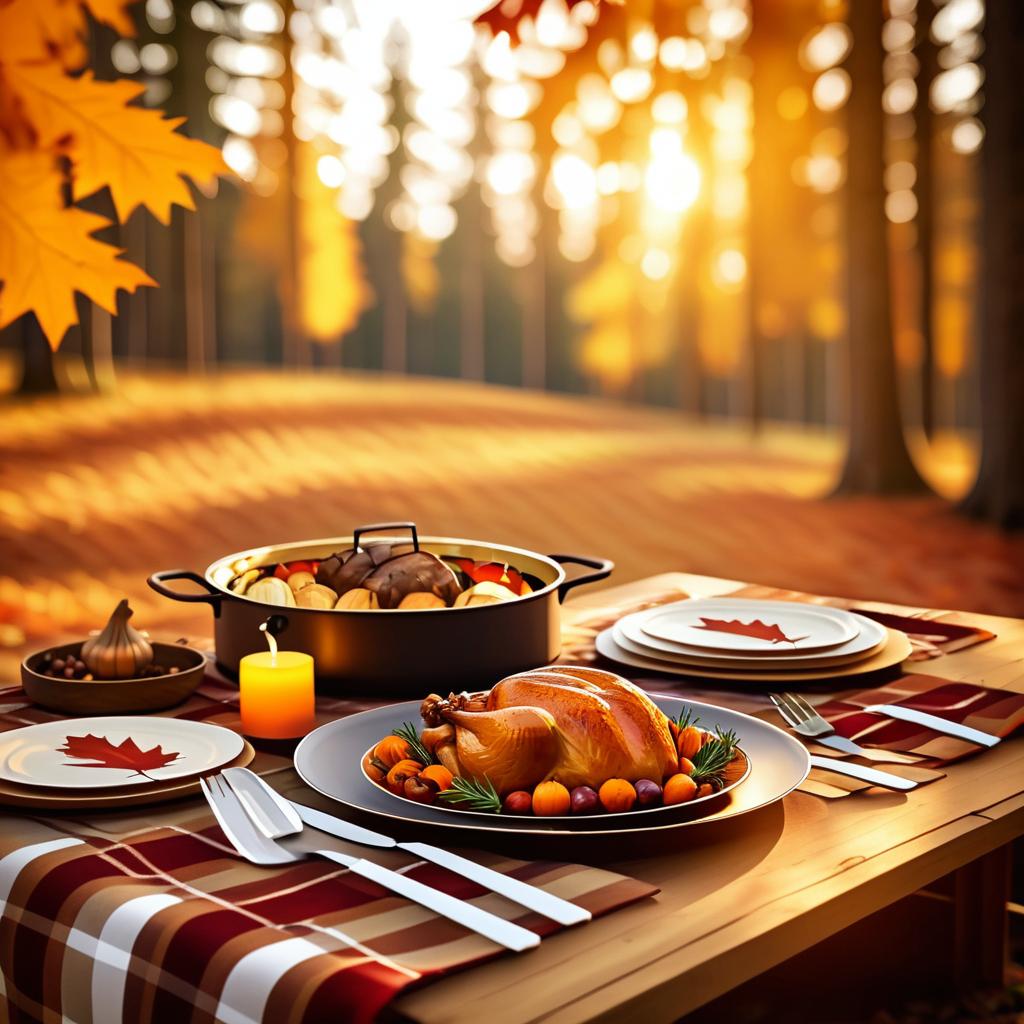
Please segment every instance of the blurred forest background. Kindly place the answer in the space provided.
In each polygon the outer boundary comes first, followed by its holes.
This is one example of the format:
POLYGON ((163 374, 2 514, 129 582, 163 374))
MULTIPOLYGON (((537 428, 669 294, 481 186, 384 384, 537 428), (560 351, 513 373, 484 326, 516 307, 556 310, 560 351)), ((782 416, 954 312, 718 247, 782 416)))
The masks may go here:
MULTIPOLYGON (((835 426, 843 414, 842 344, 849 322, 846 184, 851 142, 851 60, 855 28, 844 0, 645 0, 620 6, 561 0, 511 0, 480 17, 481 3, 411 4, 396 0, 147 1, 133 10, 139 35, 128 40, 101 26, 92 36, 93 65, 100 77, 133 76, 146 85, 144 102, 187 117, 189 133, 217 143, 237 176, 191 218, 178 211, 169 234, 139 212, 120 228, 118 241, 162 286, 123 299, 120 317, 92 316, 63 343, 58 378, 77 388, 108 372, 111 362, 189 368, 251 362, 300 367, 336 366, 467 378, 631 399, 714 416, 835 426)), ((972 448, 979 426, 979 242, 984 83, 984 0, 890 0, 878 26, 882 72, 880 118, 884 119, 884 205, 891 270, 892 335, 906 427, 937 443, 972 448)), ((12 355, 31 342, 8 332, 5 342, 12 355)), ((10 359, 7 386, 18 385, 17 359, 10 359)))
MULTIPOLYGON (((1022 242, 1024 4, 972 0, 506 0, 142 0, 121 7, 135 35, 90 20, 87 61, 99 79, 135 79, 145 105, 187 118, 186 133, 218 146, 231 174, 164 226, 141 209, 101 233, 160 284, 120 297, 117 317, 79 298, 79 320, 54 353, 31 315, 0 330, 0 386, 10 399, 3 429, 5 546, 27 569, 0 579, 0 603, 23 640, 26 592, 36 604, 35 629, 85 619, 167 559, 175 529, 177 560, 199 565, 243 544, 344 532, 359 518, 431 518, 438 532, 470 531, 542 547, 567 534, 627 562, 627 574, 686 567, 788 584, 1005 611, 1020 598, 1021 547, 932 504, 773 506, 766 495, 938 494, 1003 528, 1024 522, 1024 359, 1020 342, 1022 242), (538 519, 452 491, 458 473, 509 482, 550 514, 538 519), (627 551, 625 496, 644 508, 660 544, 627 551), (693 498, 693 520, 720 527, 687 535, 674 527, 693 498), (805 537, 847 531, 827 552, 808 549, 805 537), (132 559, 111 527, 118 520, 134 528, 132 559), (543 399, 543 391, 591 397, 590 406, 543 399), (742 524, 755 496, 762 519, 754 536, 742 524), (53 536, 57 525, 89 539, 84 547, 53 536), (61 397, 26 406, 14 397, 58 391, 61 397), (59 569, 74 561, 89 597, 59 569), (903 550, 878 552, 878 538, 899 536, 903 550), (243 485, 241 459, 260 480, 243 485), (618 506, 601 504, 621 484, 618 506)), ((102 191, 78 204, 116 219, 102 191)))

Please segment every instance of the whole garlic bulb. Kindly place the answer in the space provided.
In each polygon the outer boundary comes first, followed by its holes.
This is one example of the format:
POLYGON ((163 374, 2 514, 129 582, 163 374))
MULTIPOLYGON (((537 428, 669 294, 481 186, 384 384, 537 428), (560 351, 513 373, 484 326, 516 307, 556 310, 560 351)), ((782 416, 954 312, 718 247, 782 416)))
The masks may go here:
POLYGON ((80 656, 94 676, 103 679, 129 679, 138 677, 153 662, 153 649, 147 639, 127 622, 133 614, 126 598, 118 604, 101 633, 83 643, 80 656))

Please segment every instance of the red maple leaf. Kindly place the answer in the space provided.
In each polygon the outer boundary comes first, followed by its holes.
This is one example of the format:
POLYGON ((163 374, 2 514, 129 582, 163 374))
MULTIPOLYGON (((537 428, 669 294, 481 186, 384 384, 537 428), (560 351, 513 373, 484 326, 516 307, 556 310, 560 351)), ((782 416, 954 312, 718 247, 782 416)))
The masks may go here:
POLYGON ((57 752, 89 763, 66 763, 78 767, 116 768, 130 770, 147 777, 146 771, 164 767, 178 758, 180 754, 176 752, 164 752, 160 745, 145 751, 141 750, 130 736, 116 746, 104 737, 88 734, 84 736, 67 736, 63 747, 58 748, 57 752))
POLYGON ((693 627, 694 628, 733 634, 769 641, 774 644, 781 642, 795 643, 808 637, 805 636, 794 638, 788 637, 777 624, 767 624, 758 619, 748 623, 744 623, 739 620, 720 620, 701 616, 702 625, 693 627))

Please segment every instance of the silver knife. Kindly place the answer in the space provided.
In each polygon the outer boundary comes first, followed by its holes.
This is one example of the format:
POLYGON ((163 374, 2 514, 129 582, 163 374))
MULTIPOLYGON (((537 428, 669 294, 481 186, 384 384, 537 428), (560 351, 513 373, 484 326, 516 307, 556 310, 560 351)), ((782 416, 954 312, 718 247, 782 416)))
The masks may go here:
POLYGON ((589 911, 571 902, 552 895, 538 887, 493 870, 461 856, 428 844, 416 842, 402 842, 296 802, 289 801, 305 824, 342 839, 372 846, 400 849, 452 871, 533 911, 567 926, 589 921, 592 916, 589 911))
POLYGON ((905 791, 917 788, 918 782, 891 773, 835 758, 810 755, 810 762, 813 767, 858 779, 878 786, 905 791))
POLYGON ((924 712, 899 705, 885 704, 864 706, 863 711, 889 716, 888 717, 917 724, 935 731, 987 747, 993 747, 1000 742, 1000 737, 924 712))

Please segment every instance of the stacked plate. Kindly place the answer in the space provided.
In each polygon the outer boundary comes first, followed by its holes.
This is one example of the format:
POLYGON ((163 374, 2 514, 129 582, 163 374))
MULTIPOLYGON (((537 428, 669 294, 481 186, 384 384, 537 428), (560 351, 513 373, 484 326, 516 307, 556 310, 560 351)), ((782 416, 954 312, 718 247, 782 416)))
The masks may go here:
POLYGON ((199 776, 229 766, 243 766, 253 761, 254 750, 242 736, 223 727, 188 720, 153 716, 109 716, 40 723, 0 734, 0 804, 56 810, 71 810, 113 807, 161 801, 198 792, 199 776))
POLYGON ((620 664, 672 674, 753 683, 808 681, 861 675, 899 665, 912 651, 907 636, 857 614, 836 608, 792 602, 729 598, 685 600, 625 616, 597 637, 596 647, 599 654, 620 664))

